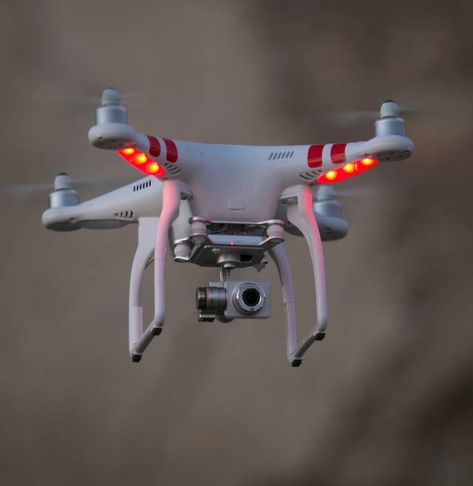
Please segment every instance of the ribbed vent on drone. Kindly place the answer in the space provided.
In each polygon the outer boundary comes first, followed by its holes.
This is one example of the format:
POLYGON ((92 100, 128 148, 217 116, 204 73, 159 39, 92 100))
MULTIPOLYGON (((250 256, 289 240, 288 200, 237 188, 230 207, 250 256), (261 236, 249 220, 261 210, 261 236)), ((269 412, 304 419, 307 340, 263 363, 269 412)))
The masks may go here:
POLYGON ((115 216, 119 219, 132 219, 134 215, 134 212, 130 210, 131 211, 122 211, 115 213, 115 216))
POLYGON ((143 189, 151 187, 151 179, 148 179, 147 181, 136 184, 133 187, 133 192, 139 191, 143 189))
POLYGON ((311 182, 312 182, 320 175, 321 171, 320 169, 316 169, 308 171, 299 174, 300 177, 306 181, 311 182))
POLYGON ((269 154, 268 159, 269 160, 284 159, 293 157, 295 151, 291 150, 280 150, 278 151, 273 151, 269 154))

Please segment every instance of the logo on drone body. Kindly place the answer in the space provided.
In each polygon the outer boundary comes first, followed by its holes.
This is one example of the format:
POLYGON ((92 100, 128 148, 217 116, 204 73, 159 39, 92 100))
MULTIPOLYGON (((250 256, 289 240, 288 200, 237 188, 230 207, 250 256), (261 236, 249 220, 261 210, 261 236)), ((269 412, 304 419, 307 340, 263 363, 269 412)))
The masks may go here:
POLYGON ((220 189, 221 189, 227 192, 251 192, 255 190, 255 185, 250 183, 239 182, 233 181, 221 181, 219 184, 220 189))

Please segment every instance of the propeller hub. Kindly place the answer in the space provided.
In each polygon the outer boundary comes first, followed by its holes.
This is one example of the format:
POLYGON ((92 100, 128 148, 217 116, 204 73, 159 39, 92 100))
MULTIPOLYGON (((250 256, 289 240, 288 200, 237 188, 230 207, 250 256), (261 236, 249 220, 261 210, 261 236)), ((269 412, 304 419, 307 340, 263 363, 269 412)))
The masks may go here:
POLYGON ((336 200, 336 196, 335 189, 330 185, 322 185, 318 188, 317 197, 314 206, 315 211, 323 216, 337 218, 342 218, 342 212, 340 203, 336 200))
POLYGON ((72 179, 67 173, 63 172, 57 174, 54 180, 54 182, 53 187, 55 191, 60 190, 65 190, 72 189, 72 179))
POLYGON ((335 189, 330 185, 326 184, 327 185, 321 185, 318 190, 317 195, 317 201, 321 201, 334 200, 336 197, 335 189))
POLYGON ((75 206, 80 202, 78 193, 73 189, 73 182, 71 177, 65 172, 61 172, 55 177, 53 187, 53 191, 49 195, 49 207, 54 208, 68 206, 75 206))
POLYGON ((96 111, 96 125, 102 125, 112 123, 128 124, 128 113, 126 108, 122 104, 121 96, 118 90, 113 87, 107 87, 102 93, 101 100, 101 104, 96 111))
POLYGON ((375 133, 377 137, 381 137, 395 135, 404 136, 406 135, 405 124, 404 120, 400 116, 400 110, 398 104, 391 100, 387 100, 382 103, 380 110, 380 116, 375 123, 375 133))
POLYGON ((113 87, 108 87, 103 90, 101 98, 101 102, 102 106, 111 105, 121 105, 122 103, 121 95, 117 89, 113 87))
POLYGON ((400 113, 399 107, 395 101, 391 100, 385 100, 382 104, 380 110, 380 117, 381 119, 389 117, 399 117, 400 113))

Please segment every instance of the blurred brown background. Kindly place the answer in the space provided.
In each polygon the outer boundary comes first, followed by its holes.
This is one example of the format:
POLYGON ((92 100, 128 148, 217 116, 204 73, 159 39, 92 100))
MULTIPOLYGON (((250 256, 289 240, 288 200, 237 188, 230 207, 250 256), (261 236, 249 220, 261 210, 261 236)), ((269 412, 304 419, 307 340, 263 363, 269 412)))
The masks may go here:
MULTIPOLYGON (((299 370, 290 368, 285 359, 283 314, 274 266, 265 273, 274 283, 273 319, 224 325, 197 324, 194 307, 194 289, 214 276, 216 272, 174 264, 168 276, 169 313, 164 334, 154 342, 139 366, 131 363, 127 354, 127 297, 130 266, 136 242, 136 228, 56 234, 41 227, 40 216, 47 203, 46 194, 18 199, 2 196, 1 351, 0 483, 18 485, 109 484, 182 485, 469 485, 473 484, 473 451, 472 156, 472 1, 210 1, 1 1, 0 8, 1 89, 2 184, 47 183, 62 169, 77 177, 118 176, 129 182, 138 176, 112 153, 91 149, 85 135, 93 120, 95 96, 110 83, 129 93, 130 121, 140 130, 184 139, 255 144, 321 143, 372 137, 372 121, 344 124, 330 112, 376 108, 388 96, 420 111, 407 117, 408 132, 416 144, 416 154, 406 162, 382 167, 345 186, 364 189, 365 197, 341 198, 351 229, 346 240, 326 245, 331 325, 327 339, 313 347, 299 370)), ((308 327, 314 318, 313 288, 304 241, 291 239, 290 246, 298 287, 300 322, 308 327)), ((85 190, 83 199, 96 194, 85 190)))

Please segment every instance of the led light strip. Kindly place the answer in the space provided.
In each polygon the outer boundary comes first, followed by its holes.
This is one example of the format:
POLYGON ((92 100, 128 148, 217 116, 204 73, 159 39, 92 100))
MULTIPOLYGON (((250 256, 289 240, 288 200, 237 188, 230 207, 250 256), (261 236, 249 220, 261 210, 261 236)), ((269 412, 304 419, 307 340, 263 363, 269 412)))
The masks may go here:
POLYGON ((135 168, 147 175, 152 175, 158 177, 162 177, 166 174, 164 168, 145 153, 132 147, 118 150, 118 154, 127 162, 135 168))
POLYGON ((357 161, 347 163, 340 167, 336 169, 331 170, 325 173, 318 177, 317 182, 319 184, 328 184, 337 183, 365 172, 370 169, 377 165, 380 162, 376 159, 370 158, 365 158, 357 161))

